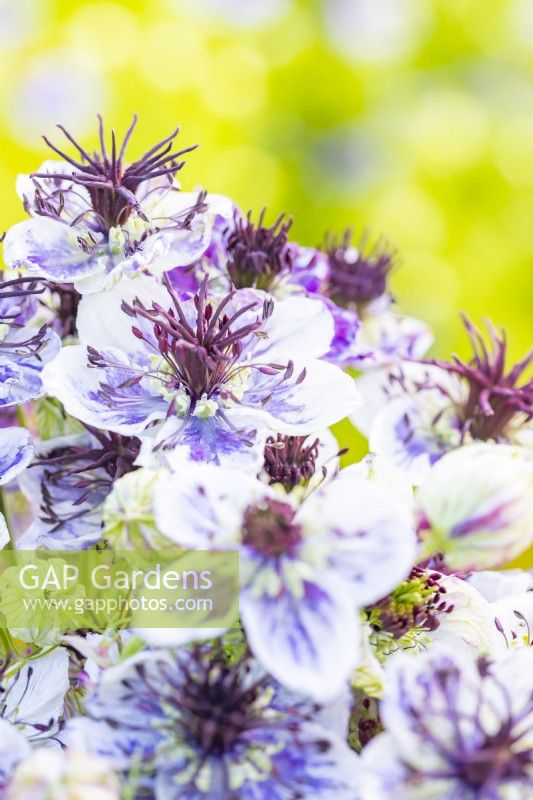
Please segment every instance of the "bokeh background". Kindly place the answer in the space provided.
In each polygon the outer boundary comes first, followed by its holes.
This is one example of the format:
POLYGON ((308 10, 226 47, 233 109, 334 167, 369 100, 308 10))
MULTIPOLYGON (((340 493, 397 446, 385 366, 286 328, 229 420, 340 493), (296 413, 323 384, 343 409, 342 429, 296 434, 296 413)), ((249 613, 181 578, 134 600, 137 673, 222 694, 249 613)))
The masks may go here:
POLYGON ((233 196, 244 209, 268 207, 272 215, 284 210, 295 216, 294 236, 306 244, 319 244, 325 231, 351 225, 385 234, 398 248, 404 261, 394 278, 394 289, 403 308, 431 322, 437 335, 436 353, 467 350, 456 312, 464 308, 477 322, 487 315, 509 330, 512 356, 521 356, 532 339, 533 237, 533 0, 347 0, 143 0, 99 2, 92 0, 0 0, 0 227, 5 228, 23 216, 13 188, 17 172, 34 169, 47 152, 39 136, 61 120, 89 145, 95 138, 95 113, 101 110, 109 124, 123 132, 135 110, 142 118, 131 150, 137 152, 181 124, 183 145, 201 143, 181 174, 185 189, 198 185, 233 196))

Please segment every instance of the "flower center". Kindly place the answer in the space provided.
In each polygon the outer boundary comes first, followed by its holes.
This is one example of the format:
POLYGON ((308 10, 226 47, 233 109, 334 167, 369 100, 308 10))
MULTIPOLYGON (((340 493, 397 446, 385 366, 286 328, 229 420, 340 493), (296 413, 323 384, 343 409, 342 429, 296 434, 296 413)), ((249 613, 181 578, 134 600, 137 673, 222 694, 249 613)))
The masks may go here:
MULTIPOLYGON (((149 333, 137 326, 132 327, 134 335, 163 358, 163 367, 150 371, 149 376, 160 381, 174 408, 179 413, 179 392, 185 392, 190 402, 189 412, 198 413, 213 398, 223 403, 239 402, 239 391, 246 372, 252 369, 271 375, 286 372, 288 365, 253 363, 243 358, 254 336, 260 336, 262 326, 274 309, 271 300, 261 303, 253 301, 235 311, 229 310, 236 291, 231 292, 215 307, 208 301, 206 280, 194 297, 195 321, 190 321, 176 291, 165 276, 165 284, 173 304, 167 311, 155 302, 148 309, 137 299, 131 305, 123 304, 123 311, 134 318, 147 321, 152 325, 149 333), (257 309, 259 313, 251 318, 250 313, 257 309)), ((101 356, 90 351, 90 363, 102 365, 101 356)))
POLYGON ((290 505, 274 499, 267 499, 259 505, 250 507, 245 511, 243 519, 242 540, 243 544, 252 548, 268 557, 278 557, 284 555, 291 555, 295 550, 302 540, 302 527, 294 522, 294 511, 290 505))
POLYGON ((237 666, 230 666, 221 654, 214 654, 199 647, 183 655, 176 665, 178 669, 163 665, 157 686, 152 676, 146 675, 148 691, 162 701, 165 708, 170 714, 169 719, 173 732, 201 750, 204 756, 221 755, 229 751, 241 734, 257 726, 261 716, 267 681, 266 677, 256 681, 249 679, 250 665, 246 659, 237 666))
POLYGON ((185 165, 179 158, 197 146, 174 151, 173 144, 179 128, 151 148, 140 158, 128 165, 123 162, 127 147, 137 122, 136 114, 120 146, 117 144, 115 132, 111 132, 110 150, 106 146, 103 122, 99 116, 99 131, 100 151, 89 154, 62 125, 57 126, 80 154, 77 159, 66 154, 44 136, 45 143, 62 159, 72 166, 72 173, 34 173, 31 178, 55 182, 55 188, 47 189, 36 182, 35 209, 38 214, 59 219, 65 207, 65 195, 62 187, 69 183, 67 191, 76 191, 71 185, 83 187, 89 194, 91 207, 79 215, 71 224, 75 224, 89 213, 94 231, 107 235, 111 229, 124 225, 134 210, 143 217, 136 194, 140 186, 147 181, 168 176, 169 180, 185 165))
POLYGON ((329 292, 331 299, 340 306, 354 306, 360 311, 371 302, 386 294, 388 277, 395 265, 395 254, 385 249, 385 243, 379 239, 371 248, 366 248, 366 243, 363 239, 358 248, 351 244, 352 231, 347 229, 341 241, 330 237, 326 243, 326 251, 329 262, 329 292))
POLYGON ((401 584, 389 595, 367 610, 371 626, 377 633, 384 632, 389 634, 396 640, 401 638, 407 634, 418 631, 434 631, 440 626, 439 615, 443 613, 450 613, 454 606, 446 602, 446 590, 441 583, 442 575, 437 572, 429 572, 418 566, 414 566, 408 579, 401 584))
POLYGON ((288 491, 297 486, 307 483, 314 474, 316 469, 316 462, 320 443, 318 438, 313 441, 309 441, 307 436, 285 436, 278 434, 275 438, 271 436, 267 438, 264 455, 264 467, 271 483, 281 483, 288 491))
POLYGON ((291 271, 292 261, 287 235, 292 223, 291 219, 284 221, 284 214, 280 216, 270 228, 264 225, 265 210, 263 210, 257 224, 252 223, 250 211, 245 219, 235 214, 233 229, 226 230, 227 268, 232 284, 238 288, 254 288, 268 290, 279 277, 291 271))
POLYGON ((487 346, 480 331, 464 316, 463 321, 473 347, 473 358, 467 363, 455 356, 453 362, 434 360, 429 362, 463 379, 466 383, 467 391, 466 400, 456 407, 463 432, 478 440, 508 441, 513 425, 525 423, 533 417, 533 379, 519 384, 520 379, 533 360, 533 350, 521 361, 506 372, 507 339, 504 331, 499 336, 492 325, 488 325, 490 347, 487 346))

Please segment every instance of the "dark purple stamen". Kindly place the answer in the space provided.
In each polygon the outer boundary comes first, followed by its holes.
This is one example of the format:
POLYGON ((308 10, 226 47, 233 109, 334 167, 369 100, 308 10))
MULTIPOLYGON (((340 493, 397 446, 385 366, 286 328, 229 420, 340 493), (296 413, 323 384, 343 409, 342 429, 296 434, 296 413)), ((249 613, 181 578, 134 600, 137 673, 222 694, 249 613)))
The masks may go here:
POLYGON ((254 681, 245 679, 252 666, 246 660, 236 668, 229 665, 220 654, 210 653, 197 647, 187 659, 183 658, 178 669, 166 661, 161 663, 156 682, 141 664, 138 668, 139 677, 144 681, 143 691, 149 708, 150 701, 163 702, 179 737, 183 737, 202 753, 201 761, 214 755, 220 756, 228 752, 239 737, 262 723, 261 706, 258 702, 268 683, 267 677, 254 681))
MULTIPOLYGON (((70 184, 82 186, 89 194, 91 202, 90 214, 95 223, 95 230, 105 234, 113 227, 123 225, 134 210, 140 213, 136 192, 142 184, 149 180, 168 176, 169 180, 183 167, 185 162, 178 160, 185 154, 195 149, 196 145, 181 150, 173 151, 173 144, 179 128, 151 148, 140 158, 127 166, 124 162, 126 150, 137 121, 135 114, 121 145, 117 145, 115 130, 111 131, 110 151, 106 147, 103 122, 99 115, 99 130, 100 152, 88 153, 61 124, 57 126, 79 153, 77 159, 69 156, 52 143, 47 137, 43 137, 45 142, 55 153, 72 166, 72 173, 33 173, 32 178, 55 182, 55 187, 48 192, 36 180, 35 209, 38 214, 55 218, 60 218, 65 205, 64 186, 70 184)), ((88 211, 72 222, 77 223, 88 211)))
POLYGON ((269 558, 285 555, 291 555, 302 540, 302 527, 293 521, 295 513, 290 505, 277 500, 267 499, 259 505, 250 507, 244 512, 242 540, 244 545, 250 547, 269 558))
POLYGON ((504 331, 499 335, 489 321, 487 325, 490 339, 490 348, 487 347, 480 331, 463 314, 463 321, 473 348, 473 357, 467 364, 454 354, 452 362, 437 359, 425 362, 439 367, 463 379, 467 382, 468 392, 466 400, 457 410, 464 433, 471 435, 474 439, 504 442, 508 440, 510 429, 514 423, 525 423, 533 417, 533 378, 519 385, 519 381, 533 360, 533 350, 523 359, 506 372, 507 339, 504 331))
POLYGON ((327 238, 325 248, 329 261, 329 295, 334 302, 341 306, 354 306, 360 310, 373 301, 383 296, 387 291, 388 278, 396 263, 395 253, 386 248, 384 241, 378 240, 372 247, 367 247, 367 242, 364 237, 356 248, 351 244, 352 232, 349 228, 340 240, 331 236, 327 238))
POLYGON ((57 527, 69 520, 86 513, 85 508, 67 517, 58 513, 55 507, 54 489, 80 490, 73 505, 80 506, 90 500, 94 493, 98 492, 97 503, 101 501, 101 492, 110 491, 114 482, 124 475, 137 469, 134 463, 139 454, 141 443, 136 437, 126 437, 116 433, 100 430, 87 425, 86 428, 97 441, 89 446, 73 445, 53 450, 46 455, 34 460, 31 466, 44 468, 44 478, 42 482, 43 503, 41 509, 43 513, 42 520, 57 527))
POLYGON ((394 639, 399 639, 413 629, 429 631, 435 631, 440 625, 439 614, 453 612, 453 606, 446 601, 446 588, 441 585, 442 575, 437 572, 428 572, 420 566, 414 566, 407 580, 422 580, 425 588, 432 593, 424 605, 398 608, 396 604, 391 601, 391 595, 375 604, 374 608, 379 611, 379 623, 378 630, 390 633, 394 639))
POLYGON ((278 278, 291 271, 292 261, 287 235, 292 225, 292 219, 285 220, 282 213, 270 228, 264 224, 266 209, 262 210, 257 224, 252 223, 250 211, 245 218, 236 213, 233 227, 226 231, 227 267, 232 284, 238 288, 254 288, 268 290, 278 278))
MULTIPOLYGON (((122 311, 134 318, 152 323, 152 331, 149 335, 136 326, 132 328, 134 334, 163 357, 167 369, 150 371, 150 377, 157 378, 170 390, 185 390, 191 401, 191 414, 200 398, 216 396, 223 400, 231 399, 237 401, 228 385, 243 369, 254 369, 269 375, 286 374, 292 365, 240 363, 251 336, 261 336, 261 328, 274 309, 271 300, 261 303, 254 301, 231 313, 230 306, 236 291, 229 292, 215 308, 208 300, 206 279, 195 296, 196 320, 194 324, 188 321, 178 294, 165 274, 164 281, 173 305, 167 310, 157 303, 153 303, 151 308, 147 308, 137 299, 130 305, 123 302, 122 311), (257 309, 258 313, 253 319, 249 319, 248 313, 257 309)), ((98 366, 107 366, 100 354, 90 350, 89 363, 98 366)), ((140 380, 146 372, 131 380, 140 380)))
POLYGON ((309 440, 307 436, 290 436, 278 434, 276 437, 270 436, 266 440, 264 456, 264 467, 271 483, 281 483, 289 490, 299 485, 305 484, 314 475, 316 468, 316 461, 319 450, 319 439, 309 440))

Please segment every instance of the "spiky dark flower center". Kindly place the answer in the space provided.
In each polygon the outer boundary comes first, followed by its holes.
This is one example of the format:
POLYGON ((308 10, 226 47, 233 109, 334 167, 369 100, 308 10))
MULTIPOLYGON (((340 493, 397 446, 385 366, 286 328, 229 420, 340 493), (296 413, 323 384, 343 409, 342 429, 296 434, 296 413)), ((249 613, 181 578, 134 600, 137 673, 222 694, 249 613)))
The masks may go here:
MULTIPOLYGON (((291 365, 256 363, 242 359, 255 337, 263 335, 262 327, 273 311, 272 301, 253 301, 235 310, 230 309, 236 293, 232 291, 222 299, 216 308, 208 299, 206 280, 194 297, 196 319, 192 323, 188 318, 178 295, 165 275, 165 283, 172 305, 167 310, 155 301, 150 309, 137 300, 130 305, 123 302, 122 310, 130 316, 151 323, 152 328, 149 333, 134 325, 132 333, 163 359, 164 367, 147 372, 142 371, 128 382, 130 386, 148 375, 160 381, 167 392, 185 391, 190 400, 192 413, 200 399, 215 397, 223 401, 239 401, 232 388, 232 383, 246 370, 255 369, 264 374, 285 376, 293 370, 291 365)), ((89 363, 98 366, 109 366, 100 354, 89 347, 89 363)))
POLYGON ((198 648, 179 660, 178 664, 161 663, 157 683, 141 664, 137 670, 144 681, 149 694, 162 701, 177 735, 202 752, 204 758, 227 753, 243 733, 261 724, 262 708, 258 702, 264 692, 269 679, 263 677, 256 681, 250 680, 249 673, 251 668, 249 662, 245 661, 236 666, 229 665, 222 656, 198 648))
POLYGON ((329 294, 332 300, 340 306, 355 307, 359 310, 386 294, 389 276, 395 265, 395 254, 387 248, 385 242, 378 240, 373 246, 368 246, 364 237, 356 248, 352 243, 352 230, 347 230, 340 241, 332 236, 327 239, 325 247, 329 262, 329 294))
POLYGON ((533 350, 522 360, 507 371, 507 339, 504 330, 499 335, 492 325, 488 322, 489 342, 488 346, 479 330, 474 327, 467 317, 463 315, 463 321, 472 345, 473 355, 469 362, 465 362, 457 356, 453 356, 453 361, 433 360, 427 363, 435 365, 451 374, 459 376, 466 384, 467 393, 465 401, 457 406, 457 411, 463 432, 478 440, 508 441, 513 425, 527 423, 533 416, 533 378, 520 383, 521 378, 533 360, 533 350))
POLYGON ((440 615, 453 611, 454 606, 446 601, 446 589, 442 584, 442 575, 437 572, 430 572, 419 566, 415 566, 406 581, 399 585, 395 591, 374 605, 369 611, 372 628, 379 632, 383 631, 391 635, 395 639, 399 639, 410 632, 417 631, 434 631, 440 626, 440 615))
POLYGON ((295 512, 289 504, 269 498, 258 505, 251 506, 244 512, 242 528, 242 541, 244 545, 252 548, 261 554, 269 558, 292 554, 301 542, 303 534, 301 526, 294 521, 295 512))
POLYGON ((275 437, 269 436, 266 441, 264 456, 264 468, 271 483, 281 483, 288 490, 308 482, 315 474, 320 442, 318 438, 310 439, 306 436, 291 436, 279 434, 275 437))
POLYGON ((32 178, 55 182, 55 188, 48 190, 36 182, 35 209, 38 214, 58 218, 62 215, 65 201, 63 186, 70 185, 81 186, 88 192, 92 207, 73 221, 73 225, 89 213, 95 231, 107 234, 111 228, 123 225, 134 210, 140 213, 139 202, 136 194, 140 186, 147 181, 167 176, 171 178, 183 167, 185 162, 178 160, 197 146, 174 151, 173 146, 179 127, 151 148, 141 157, 130 164, 125 163, 126 150, 137 122, 135 114, 121 144, 117 144, 115 131, 112 130, 109 150, 106 144, 103 122, 99 115, 99 133, 100 151, 90 154, 62 125, 58 126, 67 139, 75 148, 79 154, 77 158, 71 157, 56 146, 47 137, 43 137, 47 145, 62 159, 72 166, 71 173, 33 173, 32 178))
POLYGON ((266 290, 271 288, 277 279, 291 271, 292 259, 288 243, 288 232, 292 224, 292 219, 285 220, 282 213, 270 228, 264 224, 266 210, 262 210, 257 225, 252 222, 250 211, 245 218, 235 213, 233 228, 226 230, 227 269, 232 283, 236 288, 254 288, 266 290))
MULTIPOLYGON (((75 517, 76 513, 66 516, 56 510, 57 502, 53 492, 57 490, 78 493, 73 504, 80 507, 95 497, 97 503, 101 502, 102 494, 110 490, 114 482, 137 468, 134 463, 140 451, 141 441, 135 437, 126 437, 116 433, 85 426, 95 441, 89 445, 72 445, 55 449, 35 460, 31 466, 44 468, 44 477, 42 481, 42 519, 49 524, 58 526, 75 517)), ((86 509, 81 509, 79 515, 86 513, 86 509)))

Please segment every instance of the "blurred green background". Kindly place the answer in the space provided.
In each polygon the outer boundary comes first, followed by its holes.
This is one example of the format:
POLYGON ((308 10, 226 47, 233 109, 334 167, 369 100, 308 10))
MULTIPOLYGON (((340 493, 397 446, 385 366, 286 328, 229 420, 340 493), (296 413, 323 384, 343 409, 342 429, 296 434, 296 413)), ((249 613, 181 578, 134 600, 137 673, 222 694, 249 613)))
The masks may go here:
POLYGON ((123 131, 135 110, 142 116, 131 154, 182 125, 182 144, 201 143, 181 174, 184 188, 198 186, 233 196, 243 208, 268 206, 272 215, 285 210, 295 216, 294 236, 306 244, 319 244, 325 230, 352 225, 385 234, 399 249, 404 261, 392 284, 403 308, 434 325, 438 353, 467 349, 456 313, 463 308, 478 322, 486 314, 509 330, 512 356, 520 357, 530 344, 533 270, 533 0, 391 0, 147 0, 96 2, 89 0, 0 0, 0 227, 5 228, 23 216, 13 185, 17 172, 33 170, 47 153, 39 134, 52 131, 54 122, 63 122, 87 144, 95 141, 95 113, 101 110, 109 124, 123 131))

